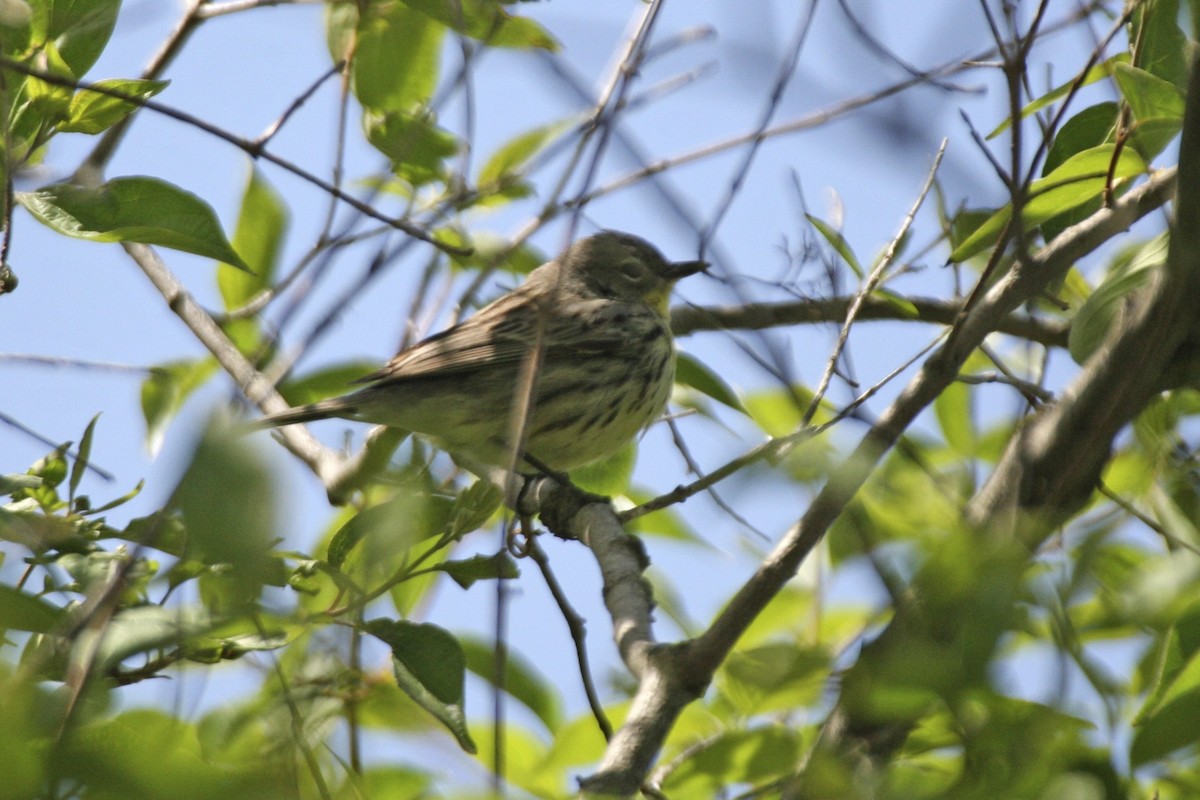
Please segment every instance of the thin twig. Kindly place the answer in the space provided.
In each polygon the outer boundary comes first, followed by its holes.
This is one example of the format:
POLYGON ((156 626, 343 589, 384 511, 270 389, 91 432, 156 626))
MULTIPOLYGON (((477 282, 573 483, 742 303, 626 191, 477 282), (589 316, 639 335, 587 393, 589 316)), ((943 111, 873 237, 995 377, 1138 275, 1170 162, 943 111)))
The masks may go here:
POLYGON ((865 297, 872 293, 882 280, 886 271, 891 265, 901 242, 906 236, 933 183, 947 146, 947 140, 943 139, 927 175, 925 182, 910 210, 904 219, 898 231, 889 244, 883 256, 862 283, 851 302, 834 347, 817 388, 802 419, 802 425, 808 426, 818 409, 827 390, 835 368, 849 338, 850 333, 865 297))
POLYGON ((60 368, 66 367, 92 371, 100 371, 126 373, 132 373, 140 375, 148 375, 152 373, 152 368, 122 363, 95 360, 21 353, 0 353, 0 363, 5 362, 60 368))
MULTIPOLYGON (((52 448, 58 448, 62 444, 42 435, 18 421, 4 412, 0 412, 0 422, 12 427, 42 444, 52 448)), ((86 469, 91 471, 104 480, 110 482, 115 481, 115 475, 87 461, 84 465, 86 469)), ((65 454, 78 462, 80 453, 74 449, 66 449, 65 454)))
POLYGON ((995 384, 1009 385, 1018 390, 1024 398, 1032 404, 1051 402, 1054 398, 1054 393, 1032 382, 1021 379, 1017 377, 996 372, 959 375, 957 380, 962 383, 974 385, 995 384))
POLYGON ((609 741, 612 737, 612 726, 605 713, 597 691, 591 671, 586 648, 586 623, 583 617, 575 610, 553 571, 548 556, 535 537, 529 536, 527 540, 526 552, 538 567, 549 590, 559 609, 562 616, 568 627, 574 646, 581 680, 590 709, 605 740, 609 741))
POLYGON ((700 258, 704 257, 707 244, 714 239, 722 221, 740 192, 752 165, 766 137, 766 133, 782 100, 784 92, 796 71, 801 53, 816 16, 818 0, 810 0, 807 13, 801 16, 786 58, 782 63, 757 125, 747 141, 747 147, 740 162, 734 169, 731 177, 726 183, 725 196, 718 202, 710 221, 702 233, 700 244, 700 258))
POLYGON ((263 133, 253 141, 254 147, 260 149, 266 146, 270 141, 282 128, 286 123, 322 85, 326 80, 342 71, 345 66, 344 62, 338 62, 317 79, 303 92, 294 99, 275 122, 270 125, 263 133))

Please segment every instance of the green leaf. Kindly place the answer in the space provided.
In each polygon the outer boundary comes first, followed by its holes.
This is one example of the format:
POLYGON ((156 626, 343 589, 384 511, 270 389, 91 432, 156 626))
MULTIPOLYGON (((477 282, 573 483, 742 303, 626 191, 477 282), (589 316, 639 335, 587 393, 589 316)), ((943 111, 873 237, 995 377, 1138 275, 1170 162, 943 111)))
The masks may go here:
POLYGON ((448 631, 431 624, 418 624, 400 620, 376 619, 366 623, 365 630, 391 647, 395 677, 401 689, 448 728, 466 752, 475 754, 476 748, 468 732, 463 706, 465 675, 465 656, 461 645, 448 631))
MULTIPOLYGON (((554 691, 555 682, 538 673, 536 666, 511 650, 506 653, 503 686, 504 691, 533 712, 549 731, 557 733, 562 721, 562 710, 558 694, 554 691)), ((468 670, 494 685, 496 680, 494 648, 478 639, 461 636, 459 642, 463 649, 468 670)))
POLYGON ((1150 159, 1162 152, 1181 130, 1185 99, 1183 92, 1174 84, 1143 70, 1123 64, 1117 67, 1114 77, 1131 109, 1135 118, 1132 130, 1133 144, 1144 158, 1150 159))
POLYGON ((8 53, 22 53, 28 48, 31 30, 32 10, 27 0, 9 0, 0 4, 0 46, 8 53))
POLYGON ((197 608, 169 608, 153 605, 146 605, 119 610, 106 626, 104 636, 96 656, 96 666, 102 670, 116 666, 124 659, 134 655, 168 648, 183 647, 212 629, 213 621, 208 612, 197 608))
POLYGON ((865 274, 861 265, 849 244, 843 235, 829 224, 810 214, 806 214, 806 218, 834 250, 838 253, 857 276, 861 279, 865 274))
POLYGON ((1178 118, 1181 122, 1184 111, 1185 99, 1183 92, 1174 84, 1145 71, 1127 64, 1117 64, 1114 73, 1114 78, 1134 115, 1138 120, 1162 117, 1178 118))
POLYGON ((324 3, 325 16, 324 20, 325 26, 326 43, 331 57, 336 63, 345 60, 352 56, 357 40, 357 29, 359 17, 356 3, 324 3))
POLYGON ((138 496, 144 487, 145 482, 144 479, 138 482, 133 489, 118 497, 90 510, 89 514, 93 515, 97 515, 118 507, 138 496))
POLYGON ((249 271, 223 261, 217 268, 217 281, 226 310, 239 308, 272 283, 289 221, 288 212, 283 200, 258 171, 252 167, 243 195, 241 208, 233 240, 233 249, 240 254, 249 271))
POLYGON ((0 583, 0 629, 28 631, 38 633, 49 633, 58 630, 65 618, 63 610, 38 598, 6 585, 0 583))
POLYGON ((708 366, 686 353, 678 352, 676 356, 675 382, 687 386, 741 413, 748 414, 748 412, 740 399, 729 385, 708 366))
POLYGON ((477 555, 467 559, 446 561, 436 565, 435 569, 447 573, 462 589, 467 589, 479 580, 500 579, 517 579, 520 573, 515 561, 504 551, 491 556, 477 555))
POLYGON ((514 137, 496 150, 481 168, 477 180, 478 189, 481 194, 490 194, 507 191, 515 185, 519 184, 529 161, 566 132, 574 128, 576 119, 568 119, 533 128, 514 137))
POLYGON ((1178 0, 1152 0, 1138 3, 1130 18, 1130 42, 1136 42, 1137 66, 1185 91, 1190 73, 1190 43, 1178 24, 1180 8, 1178 0))
POLYGON ((788 710, 810 705, 819 699, 831 662, 830 654, 820 648, 801 647, 791 642, 776 641, 735 651, 727 660, 718 677, 719 690, 743 714, 747 716, 788 710))
POLYGON ((1147 284, 1153 275, 1166 261, 1170 237, 1164 234, 1144 244, 1139 254, 1104 280, 1082 305, 1072 323, 1068 339, 1068 348, 1072 358, 1081 364, 1094 353, 1106 336, 1123 308, 1129 294, 1147 284))
POLYGON ((15 542, 28 549, 40 554, 51 550, 76 552, 85 551, 91 546, 91 537, 85 536, 82 530, 83 524, 78 517, 70 519, 60 516, 29 512, 14 513, 0 506, 0 540, 15 542))
POLYGON ((352 75, 355 94, 365 109, 381 113, 412 113, 428 104, 436 87, 445 28, 424 15, 399 3, 373 3, 368 6, 367 14, 356 23, 357 40, 352 68, 352 75))
POLYGON ((368 113, 364 117, 367 138, 372 145, 389 158, 395 174, 414 186, 420 186, 441 178, 444 173, 443 160, 459 152, 459 141, 453 134, 437 126, 431 114, 422 113, 390 112, 381 116, 368 113))
POLYGON ((53 44, 76 78, 82 78, 100 56, 111 37, 121 5, 120 0, 43 0, 32 4, 31 43, 35 45, 53 44))
MULTIPOLYGON (((377 537, 381 544, 385 543, 392 556, 401 557, 414 545, 438 532, 425 513, 423 498, 417 497, 414 491, 402 491, 390 500, 364 509, 352 517, 331 538, 327 552, 327 560, 332 567, 341 569, 360 542, 370 537, 377 537)), ((379 563, 380 559, 368 555, 367 561, 379 563)))
POLYGON ((497 0, 403 0, 407 6, 424 13, 451 29, 491 46, 524 49, 536 48, 556 52, 560 46, 546 30, 529 18, 511 16, 497 0))
POLYGON ((96 414, 89 422, 81 439, 72 468, 69 481, 69 502, 73 503, 76 491, 86 471, 92 443, 95 426, 100 415, 96 414))
POLYGON ((472 248, 467 256, 452 256, 451 262, 454 266, 481 269, 492 269, 497 267, 519 275, 526 275, 547 260, 546 255, 527 243, 512 250, 510 239, 484 231, 473 231, 469 240, 451 229, 443 229, 438 232, 438 239, 454 245, 472 248))
POLYGON ((22 489, 32 489, 42 486, 43 480, 38 476, 26 474, 5 474, 0 476, 0 494, 7 495, 11 495, 22 489))
MULTIPOLYGON (((50 82, 31 75, 24 77, 21 83, 21 94, 27 102, 18 104, 14 127, 24 139, 40 137, 44 129, 66 119, 74 94, 72 89, 68 86, 50 82)), ((69 65, 65 63, 56 47, 51 43, 44 45, 42 56, 45 62, 41 71, 53 76, 70 81, 76 78, 69 65)))
POLYGON ((121 99, 108 94, 82 89, 74 93, 67 110, 67 118, 56 126, 60 131, 94 134, 104 131, 140 107, 136 100, 144 100, 158 94, 169 85, 169 81, 160 81, 136 79, 106 79, 95 83, 97 87, 116 91, 128 96, 131 100, 121 99))
MULTIPOLYGON (((1160 759, 1174 751, 1200 741, 1200 731, 1194 722, 1200 714, 1200 690, 1194 689, 1180 694, 1165 704, 1135 729, 1130 755, 1133 767, 1137 767, 1160 759)), ((1184 671, 1185 675, 1195 687, 1200 670, 1192 668, 1184 671)))
MULTIPOLYGON (((1021 111, 1021 118, 1024 119, 1059 100, 1076 90, 1076 83, 1073 77, 1049 92, 1026 105, 1021 111)), ((1111 76, 1115 66, 1120 63, 1129 63, 1129 53, 1119 53, 1111 58, 1089 69, 1079 87, 1085 86, 1111 76)), ((1006 118, 1001 124, 987 135, 988 140, 993 139, 1011 126, 1012 122, 1011 118, 1006 118)))
POLYGON ((151 368, 150 375, 143 383, 141 389, 141 407, 147 424, 146 441, 147 448, 151 454, 157 454, 161 446, 169 423, 182 407, 187 398, 216 371, 217 365, 212 358, 196 360, 185 360, 170 362, 151 368))
POLYGON ((1073 155, 1111 141, 1114 135, 1120 107, 1114 102, 1103 102, 1081 110, 1065 122, 1057 131, 1042 168, 1042 175, 1046 177, 1073 155))
MULTIPOLYGON (((1105 144, 1075 154, 1049 175, 1033 183, 1030 189, 1030 197, 1023 210, 1023 221, 1026 226, 1032 227, 1061 214, 1072 210, 1101 195, 1105 188, 1110 171, 1113 179, 1117 180, 1143 173, 1147 167, 1142 158, 1130 148, 1122 148, 1113 165, 1115 145, 1105 144)), ((994 245, 1011 218, 1011 205, 1007 204, 996 212, 951 253, 949 261, 961 262, 994 245)))
POLYGON ((632 441, 610 455, 600 460, 572 470, 571 479, 578 487, 597 494, 608 495, 618 494, 624 491, 630 480, 636 460, 637 448, 636 442, 632 441))
MULTIPOLYGON (((196 726, 159 710, 139 709, 115 715, 88 712, 73 730, 70 740, 54 750, 51 762, 54 778, 68 783, 89 797, 171 798, 175 800, 208 800, 279 796, 279 787, 287 782, 287 769, 281 762, 281 756, 273 755, 266 746, 238 753, 238 758, 225 758, 215 764, 200 744, 196 726)), ((271 723, 259 715, 253 721, 267 728, 271 723)))
POLYGON ((445 537, 457 539, 468 533, 472 532, 484 525, 500 505, 503 498, 501 490, 494 484, 486 480, 478 480, 456 496, 450 510, 445 537))
POLYGON ((277 565, 268 552, 276 535, 274 527, 274 488, 269 471, 262 457, 236 427, 215 416, 210 422, 193 452, 188 466, 173 495, 172 505, 179 509, 188 535, 188 556, 214 567, 219 566, 208 585, 213 591, 205 600, 218 614, 241 613, 255 608, 263 585, 278 582, 277 565))
MULTIPOLYGON (((637 518, 626 525, 626 529, 640 537, 653 536, 712 549, 713 546, 696 534, 681 515, 677 513, 676 508, 668 507, 637 518)), ((625 496, 635 505, 642 505, 658 496, 641 489, 631 489, 625 492, 625 496)), ((655 593, 656 602, 662 607, 663 600, 657 587, 655 593)))
POLYGON ((971 403, 971 393, 968 384, 956 382, 946 387, 934 400, 934 410, 940 427, 947 443, 957 455, 970 458, 975 457, 978 451, 978 437, 974 427, 971 403))
POLYGON ((244 269, 246 265, 229 244, 211 207, 195 195, 169 183, 149 177, 125 177, 114 179, 98 187, 86 187, 65 183, 51 185, 35 191, 18 193, 17 198, 37 219, 58 232, 78 238, 104 242, 128 241, 159 245, 224 261, 244 269))
POLYGON ((313 402, 346 392, 350 389, 353 382, 377 370, 379 365, 375 362, 360 361, 362 362, 347 362, 322 369, 288 381, 279 386, 279 392, 290 405, 295 406, 313 402))
MULTIPOLYGON (((671 796, 704 797, 717 797, 731 780, 754 784, 791 774, 795 764, 801 753, 803 741, 798 731, 784 725, 770 725, 720 733, 708 739, 690 751, 687 757, 671 773, 663 785, 664 792, 671 796)), ((831 796, 825 791, 817 796, 831 796)))

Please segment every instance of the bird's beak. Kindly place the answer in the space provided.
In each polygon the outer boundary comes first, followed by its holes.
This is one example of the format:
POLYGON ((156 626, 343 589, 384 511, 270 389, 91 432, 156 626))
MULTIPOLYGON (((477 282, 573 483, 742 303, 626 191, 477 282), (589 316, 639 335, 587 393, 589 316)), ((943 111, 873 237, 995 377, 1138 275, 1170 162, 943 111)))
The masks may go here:
POLYGON ((669 266, 667 278, 671 281, 676 281, 688 276, 707 270, 710 264, 704 261, 687 261, 683 262, 674 262, 669 266))

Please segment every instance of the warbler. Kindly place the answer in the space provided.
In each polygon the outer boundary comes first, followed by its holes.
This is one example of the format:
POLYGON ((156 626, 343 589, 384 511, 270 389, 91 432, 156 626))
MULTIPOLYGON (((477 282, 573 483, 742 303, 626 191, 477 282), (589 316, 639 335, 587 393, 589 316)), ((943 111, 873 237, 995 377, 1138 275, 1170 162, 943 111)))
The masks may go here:
POLYGON ((514 403, 522 399, 522 373, 532 376, 531 408, 524 424, 524 452, 531 464, 563 473, 610 455, 662 415, 675 377, 674 345, 667 314, 668 297, 675 281, 706 269, 705 261, 668 262, 649 242, 627 233, 604 231, 574 243, 563 254, 533 270, 522 284, 463 321, 400 352, 382 369, 361 379, 364 389, 264 417, 259 425, 273 427, 336 417, 379 424, 422 434, 444 449, 490 465, 506 466, 513 456, 514 403))

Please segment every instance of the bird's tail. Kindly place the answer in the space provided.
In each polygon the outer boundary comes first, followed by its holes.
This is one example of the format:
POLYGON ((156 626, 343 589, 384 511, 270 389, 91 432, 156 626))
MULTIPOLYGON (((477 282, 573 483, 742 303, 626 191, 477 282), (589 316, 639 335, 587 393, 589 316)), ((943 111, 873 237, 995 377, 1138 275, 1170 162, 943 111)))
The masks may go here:
POLYGON ((251 422, 252 427, 257 430, 311 422, 336 417, 353 417, 354 407, 349 405, 341 398, 334 398, 313 403, 299 406, 280 412, 269 414, 257 420, 251 422))

